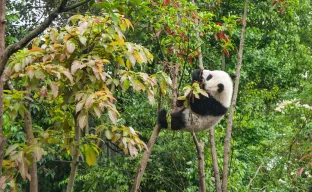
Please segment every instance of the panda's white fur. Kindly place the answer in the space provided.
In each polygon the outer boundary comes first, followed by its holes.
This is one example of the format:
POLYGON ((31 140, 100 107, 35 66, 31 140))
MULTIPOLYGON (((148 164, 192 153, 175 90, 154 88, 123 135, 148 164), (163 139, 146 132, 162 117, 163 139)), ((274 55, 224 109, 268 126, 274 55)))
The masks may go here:
MULTIPOLYGON (((192 75, 193 81, 197 81, 201 83, 202 87, 209 95, 209 97, 206 97, 200 94, 200 99, 195 98, 190 100, 190 108, 183 109, 179 111, 171 113, 171 130, 176 130, 193 132, 197 132, 211 128, 213 128, 223 117, 230 106, 233 90, 233 83, 231 78, 227 72, 217 70, 213 71, 207 70, 195 70, 192 75)), ((158 121, 161 127, 167 127, 167 122, 164 122, 165 118, 163 116, 167 114, 164 110, 159 113, 158 121)))

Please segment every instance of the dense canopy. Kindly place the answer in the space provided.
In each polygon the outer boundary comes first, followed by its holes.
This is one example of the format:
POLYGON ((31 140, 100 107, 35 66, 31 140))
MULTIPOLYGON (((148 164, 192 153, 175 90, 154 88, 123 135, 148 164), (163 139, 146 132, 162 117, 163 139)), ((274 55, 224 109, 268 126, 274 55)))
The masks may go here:
MULTIPOLYGON (((203 191, 203 182, 207 191, 312 191, 312 3, 308 0, 256 0, 252 1, 226 0, 122 0, 115 1, 97 0, 56 0, 0 0, 0 71, 2 76, 0 94, 0 191, 43 191, 47 192, 66 191, 138 191, 203 191), (232 104, 233 113, 228 113, 214 129, 193 135, 189 133, 162 129, 157 126, 157 112, 163 108, 170 112, 177 110, 176 101, 185 100, 190 91, 194 95, 205 94, 198 84, 192 84, 192 71, 201 67, 211 70, 223 70, 236 76, 235 84, 240 83, 232 104), (204 146, 202 157, 199 151, 199 146, 204 146), (247 18, 244 14, 244 6, 247 11, 247 18)), ((186 100, 183 107, 188 107, 186 100)))

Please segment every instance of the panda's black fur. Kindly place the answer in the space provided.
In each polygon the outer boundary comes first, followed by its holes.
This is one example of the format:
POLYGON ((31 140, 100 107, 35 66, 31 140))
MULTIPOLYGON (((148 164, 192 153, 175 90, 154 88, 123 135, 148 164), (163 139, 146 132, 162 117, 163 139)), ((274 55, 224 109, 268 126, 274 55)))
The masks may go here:
MULTIPOLYGON (((201 70, 197 69, 192 74, 192 82, 196 81, 203 85, 203 89, 208 93, 209 97, 202 96, 201 94, 199 99, 193 97, 190 101, 190 109, 183 108, 175 112, 171 113, 171 130, 193 131, 197 132, 203 130, 208 129, 216 125, 222 118, 225 115, 230 104, 231 99, 233 90, 233 84, 231 78, 227 73, 223 71, 219 71, 201 70)), ((161 110, 158 115, 158 121, 159 125, 163 128, 167 128, 168 124, 166 118, 166 110, 161 110)))

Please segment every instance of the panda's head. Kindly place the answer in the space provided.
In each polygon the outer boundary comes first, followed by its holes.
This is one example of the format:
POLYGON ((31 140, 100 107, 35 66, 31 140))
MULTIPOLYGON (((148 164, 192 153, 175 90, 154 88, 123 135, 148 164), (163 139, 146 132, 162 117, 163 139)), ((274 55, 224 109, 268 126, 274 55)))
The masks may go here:
POLYGON ((233 90, 233 83, 231 78, 229 74, 223 71, 217 70, 212 71, 208 70, 195 70, 192 75, 193 81, 197 81, 201 83, 202 84, 202 88, 206 91, 212 96, 217 99, 220 103, 226 107, 230 106, 233 90))

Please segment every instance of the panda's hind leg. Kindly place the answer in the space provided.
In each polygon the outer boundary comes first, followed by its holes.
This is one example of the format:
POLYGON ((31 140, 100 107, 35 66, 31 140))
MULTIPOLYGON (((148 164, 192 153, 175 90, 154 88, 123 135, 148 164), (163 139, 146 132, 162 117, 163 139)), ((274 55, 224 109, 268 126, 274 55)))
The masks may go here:
POLYGON ((180 130, 184 128, 185 128, 186 123, 185 120, 185 114, 184 116, 183 110, 180 111, 171 113, 171 129, 174 130, 180 130))
POLYGON ((158 118, 157 120, 160 127, 161 128, 168 128, 168 123, 166 117, 167 111, 164 109, 163 109, 159 111, 158 114, 158 118))

